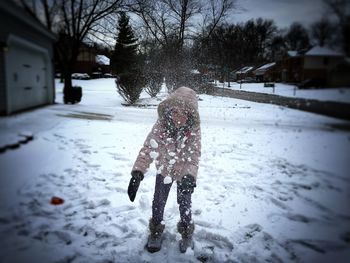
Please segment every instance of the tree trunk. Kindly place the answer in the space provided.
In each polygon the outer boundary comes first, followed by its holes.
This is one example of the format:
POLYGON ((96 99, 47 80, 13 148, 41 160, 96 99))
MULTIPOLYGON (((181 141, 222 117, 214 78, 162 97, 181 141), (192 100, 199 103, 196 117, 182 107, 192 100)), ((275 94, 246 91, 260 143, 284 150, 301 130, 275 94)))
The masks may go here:
POLYGON ((64 103, 72 102, 71 101, 71 97, 73 93, 72 92, 73 88, 72 81, 72 75, 71 77, 72 72, 72 68, 69 64, 68 62, 67 62, 63 68, 63 74, 64 84, 63 95, 63 99, 64 103))
POLYGON ((68 90, 72 89, 72 79, 71 74, 72 74, 71 70, 65 69, 64 74, 64 90, 68 90))
POLYGON ((64 94, 64 101, 65 103, 71 101, 71 97, 73 93, 72 76, 74 66, 77 60, 78 54, 78 49, 79 45, 75 45, 70 42, 67 43, 69 44, 65 43, 64 42, 60 50, 60 58, 62 67, 64 83, 63 96, 64 94))

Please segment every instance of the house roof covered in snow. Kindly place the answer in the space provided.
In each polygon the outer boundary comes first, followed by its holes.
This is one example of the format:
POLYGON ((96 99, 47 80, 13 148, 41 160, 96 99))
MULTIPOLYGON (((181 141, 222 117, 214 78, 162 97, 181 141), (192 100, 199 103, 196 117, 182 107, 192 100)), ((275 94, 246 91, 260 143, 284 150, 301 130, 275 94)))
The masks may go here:
POLYGON ((97 63, 103 65, 110 65, 110 59, 107 57, 103 55, 96 55, 96 59, 95 57, 97 63))
POLYGON ((298 55, 298 52, 293 50, 288 51, 287 53, 290 57, 294 57, 298 55))
POLYGON ((189 71, 191 72, 189 73, 194 74, 200 74, 199 70, 197 69, 193 69, 189 71))
POLYGON ((257 69, 258 70, 262 70, 267 69, 272 67, 277 63, 273 62, 271 63, 265 64, 257 69))
POLYGON ((319 46, 315 46, 305 53, 305 56, 342 56, 344 55, 339 52, 335 51, 328 48, 319 46))
POLYGON ((277 64, 274 62, 270 63, 268 63, 263 65, 255 70, 254 73, 257 74, 263 74, 268 70, 277 64))
POLYGON ((251 66, 246 66, 242 68, 237 71, 236 70, 236 74, 243 74, 247 73, 253 69, 255 67, 251 66))

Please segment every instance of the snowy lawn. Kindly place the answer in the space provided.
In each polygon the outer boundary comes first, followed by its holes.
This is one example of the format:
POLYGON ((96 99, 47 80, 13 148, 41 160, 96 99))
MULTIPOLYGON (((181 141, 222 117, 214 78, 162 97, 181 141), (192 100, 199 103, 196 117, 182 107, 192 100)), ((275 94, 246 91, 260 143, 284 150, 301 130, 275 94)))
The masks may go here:
POLYGON ((202 130, 202 154, 197 185, 193 197, 193 217, 196 227, 194 237, 196 247, 185 254, 179 254, 177 241, 181 238, 176 229, 179 214, 176 202, 176 184, 172 188, 166 208, 164 221, 166 225, 162 250, 154 255, 144 251, 148 233, 147 225, 150 217, 156 170, 153 165, 142 182, 134 203, 130 202, 126 192, 132 165, 145 138, 157 118, 156 107, 160 100, 150 99, 144 93, 142 101, 149 107, 124 107, 122 99, 116 92, 113 79, 74 81, 83 87, 83 98, 81 103, 76 105, 62 105, 62 85, 57 83, 57 104, 28 112, 0 119, 0 136, 4 138, 24 131, 34 133, 34 140, 0 154, 0 262, 200 262, 324 262, 349 262, 350 258, 350 159, 350 123, 318 115, 271 105, 205 95, 200 95, 199 107, 202 130), (49 202, 54 195, 66 201, 61 205, 54 206, 49 202))
POLYGON ((278 95, 288 97, 297 98, 314 99, 322 101, 335 101, 347 103, 350 103, 350 87, 335 88, 321 89, 300 89, 294 85, 282 83, 275 83, 275 88, 269 87, 264 87, 264 83, 244 83, 240 84, 235 82, 231 82, 229 88, 227 82, 223 83, 218 83, 217 81, 217 86, 221 88, 226 88, 230 89, 247 91, 254 92, 278 95))

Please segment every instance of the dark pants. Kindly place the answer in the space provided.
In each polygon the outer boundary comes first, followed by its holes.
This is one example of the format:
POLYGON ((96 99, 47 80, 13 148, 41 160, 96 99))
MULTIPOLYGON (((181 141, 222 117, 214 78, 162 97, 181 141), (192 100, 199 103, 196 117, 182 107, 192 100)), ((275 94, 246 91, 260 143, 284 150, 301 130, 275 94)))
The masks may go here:
MULTIPOLYGON (((154 196, 152 204, 152 219, 155 224, 160 224, 163 219, 164 210, 172 183, 168 184, 163 184, 164 177, 161 175, 157 175, 156 178, 155 189, 154 196)), ((191 223, 192 216, 191 209, 191 193, 184 193, 182 190, 181 184, 177 183, 177 203, 179 204, 180 218, 182 224, 187 225, 191 223)))

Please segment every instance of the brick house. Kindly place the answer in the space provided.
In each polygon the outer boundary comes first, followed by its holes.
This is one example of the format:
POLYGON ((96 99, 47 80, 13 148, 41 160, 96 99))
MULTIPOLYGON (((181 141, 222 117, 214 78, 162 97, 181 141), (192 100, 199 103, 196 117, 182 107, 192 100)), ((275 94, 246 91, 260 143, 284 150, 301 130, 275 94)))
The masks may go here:
POLYGON ((278 81, 278 73, 276 70, 276 62, 271 62, 273 63, 268 63, 263 65, 259 67, 253 71, 256 81, 261 82, 278 81))
POLYGON ((302 78, 303 58, 297 51, 288 51, 287 53, 282 60, 278 61, 276 65, 280 73, 280 77, 282 82, 297 83, 301 82, 302 78))
POLYGON ((237 81, 239 80, 243 80, 248 78, 252 78, 252 80, 255 76, 253 70, 254 70, 254 66, 245 66, 241 68, 234 72, 236 77, 237 81))
POLYGON ((283 59, 277 63, 278 70, 280 71, 281 81, 286 82, 299 83, 311 80, 316 83, 320 85, 331 85, 330 80, 333 79, 331 74, 335 74, 334 68, 344 61, 344 56, 340 53, 325 47, 316 46, 304 53, 299 53, 295 51, 289 51, 283 59))
POLYGON ((324 47, 316 46, 307 52, 304 55, 303 73, 302 78, 303 81, 309 79, 314 79, 322 83, 329 84, 329 74, 331 70, 343 61, 344 56, 338 52, 329 49, 324 47))
POLYGON ((103 55, 98 54, 98 51, 93 47, 91 47, 87 45, 83 45, 80 49, 75 66, 74 67, 74 72, 81 73, 86 73, 90 75, 95 72, 104 73, 110 73, 110 63, 109 58, 103 55))

